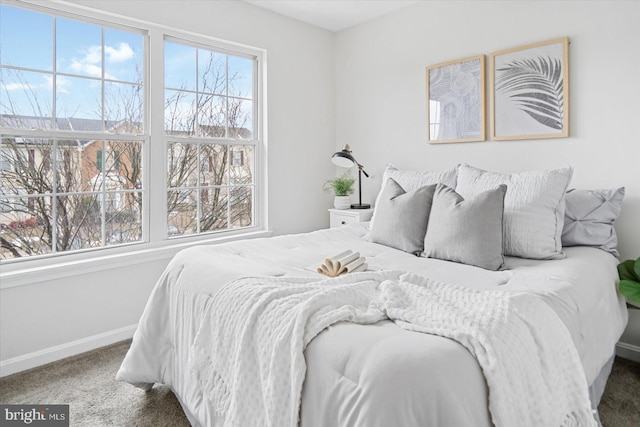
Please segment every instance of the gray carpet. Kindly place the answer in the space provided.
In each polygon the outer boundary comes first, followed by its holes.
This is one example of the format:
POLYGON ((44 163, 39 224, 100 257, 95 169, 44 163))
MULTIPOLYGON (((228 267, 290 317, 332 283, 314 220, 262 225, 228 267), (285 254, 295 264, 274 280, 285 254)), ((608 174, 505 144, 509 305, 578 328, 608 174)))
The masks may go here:
POLYGON ((70 426, 190 426, 179 403, 170 389, 164 386, 155 386, 149 393, 128 384, 115 381, 115 375, 132 341, 129 340, 6 377, 0 379, 0 402, 6 404, 33 403, 52 404, 70 404, 70 426))
MULTIPOLYGON (((70 403, 71 426, 168 426, 177 427, 189 424, 175 396, 168 387, 156 386, 148 393, 127 384, 116 382, 114 376, 131 342, 126 341, 0 379, 0 403, 11 404, 27 403, 34 404, 70 403)), ((599 408, 604 427, 640 427, 640 364, 616 357, 611 376, 599 408)))

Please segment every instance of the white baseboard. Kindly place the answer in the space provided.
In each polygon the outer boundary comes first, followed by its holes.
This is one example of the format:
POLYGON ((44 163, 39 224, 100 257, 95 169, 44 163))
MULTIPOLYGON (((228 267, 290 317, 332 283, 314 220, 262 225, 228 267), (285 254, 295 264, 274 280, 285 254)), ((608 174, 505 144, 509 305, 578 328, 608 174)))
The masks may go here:
POLYGON ((132 337, 138 325, 136 324, 121 328, 52 347, 12 358, 0 361, 0 377, 7 376, 22 371, 43 365, 98 348, 112 344, 132 337))
POLYGON ((636 362, 640 363, 640 346, 635 345, 622 342, 618 342, 616 346, 616 355, 636 362))

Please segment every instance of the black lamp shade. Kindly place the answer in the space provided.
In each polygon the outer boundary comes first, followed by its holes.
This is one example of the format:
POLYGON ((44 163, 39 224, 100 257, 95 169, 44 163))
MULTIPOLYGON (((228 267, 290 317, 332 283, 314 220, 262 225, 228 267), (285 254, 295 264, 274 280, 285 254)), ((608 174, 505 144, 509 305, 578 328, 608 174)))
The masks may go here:
POLYGON ((331 160, 336 165, 340 167, 349 168, 353 167, 356 163, 356 162, 352 155, 346 150, 342 150, 342 151, 334 153, 331 160))

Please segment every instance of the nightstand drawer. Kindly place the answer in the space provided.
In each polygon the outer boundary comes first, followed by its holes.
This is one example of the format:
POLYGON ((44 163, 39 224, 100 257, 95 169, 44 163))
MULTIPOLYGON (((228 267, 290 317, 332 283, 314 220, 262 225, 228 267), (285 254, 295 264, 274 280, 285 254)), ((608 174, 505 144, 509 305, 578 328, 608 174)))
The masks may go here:
POLYGON ((332 228, 339 227, 344 225, 357 223, 359 218, 357 216, 345 214, 333 213, 330 216, 330 227, 332 228))
POLYGON ((373 210, 371 207, 370 209, 348 209, 344 210, 338 209, 329 209, 330 215, 330 227, 333 228, 340 227, 345 225, 368 221, 372 218, 373 210))

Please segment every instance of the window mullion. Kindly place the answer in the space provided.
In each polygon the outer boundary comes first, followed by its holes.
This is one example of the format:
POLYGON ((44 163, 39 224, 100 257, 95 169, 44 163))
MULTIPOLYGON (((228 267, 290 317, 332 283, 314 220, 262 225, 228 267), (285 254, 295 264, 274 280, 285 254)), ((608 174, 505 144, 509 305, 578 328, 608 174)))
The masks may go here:
MULTIPOLYGON (((52 176, 51 213, 51 253, 57 252, 57 234, 58 229, 57 224, 57 210, 58 198, 56 194, 58 186, 57 181, 57 138, 54 138, 51 153, 52 176)), ((52 15, 52 72, 52 87, 51 94, 52 100, 51 123, 51 129, 55 131, 57 128, 57 73, 57 63, 56 59, 57 53, 57 34, 56 30, 57 24, 57 18, 52 15)))
POLYGON ((52 87, 51 94, 52 98, 51 127, 54 131, 57 129, 56 123, 57 111, 57 98, 56 94, 57 88, 57 63, 56 59, 57 51, 57 43, 56 28, 57 18, 52 16, 52 69, 53 72, 52 77, 52 87))
POLYGON ((162 31, 155 29, 150 29, 148 39, 149 50, 147 73, 148 79, 147 85, 148 89, 149 128, 147 132, 150 137, 148 143, 146 155, 147 165, 145 173, 148 203, 147 218, 149 229, 148 239, 152 242, 162 241, 167 236, 167 179, 168 175, 167 168, 168 160, 167 156, 168 140, 164 135, 164 57, 163 46, 164 40, 162 31), (161 185, 149 185, 149 183, 158 183, 161 185))
MULTIPOLYGON (((102 199, 101 214, 101 246, 106 246, 106 215, 107 203, 111 203, 107 198, 106 186, 107 184, 107 159, 110 157, 107 149, 107 140, 102 140, 102 163, 101 167, 102 175, 102 180, 101 195, 102 199)), ((105 117, 105 84, 104 80, 105 76, 105 50, 104 27, 101 27, 101 44, 100 48, 101 54, 101 101, 100 99, 101 110, 100 114, 101 122, 100 128, 102 132, 106 132, 105 117)))
MULTIPOLYGON (((231 174, 232 152, 231 147, 234 145, 230 145, 226 147, 227 186, 226 190, 227 194, 226 212, 227 220, 227 229, 231 229, 231 174)), ((229 57, 227 54, 225 57, 225 129, 225 135, 227 138, 231 138, 229 125, 230 121, 229 114, 229 57)))
MULTIPOLYGON (((196 147, 196 174, 197 172, 196 181, 196 229, 197 233, 200 233, 202 229, 201 227, 202 215, 201 217, 202 205, 201 207, 202 202, 201 197, 202 193, 201 186, 201 167, 202 169, 201 149, 202 145, 198 144, 196 147)), ((195 125, 193 131, 193 136, 199 136, 199 127, 200 111, 201 107, 200 102, 201 99, 199 91, 200 88, 199 83, 199 55, 200 49, 196 47, 195 68, 195 114, 194 121, 195 125)))
MULTIPOLYGON (((151 155, 149 134, 151 133, 151 123, 150 114, 151 110, 150 89, 150 67, 151 47, 149 35, 148 34, 143 37, 143 48, 145 52, 143 66, 143 83, 142 87, 143 93, 143 131, 145 138, 142 144, 142 151, 140 160, 142 169, 142 184, 140 189, 142 200, 142 212, 140 213, 142 224, 142 238, 144 242, 150 241, 151 237, 150 197, 149 194, 150 170, 150 163, 149 159, 151 155)), ((160 146, 163 140, 159 140, 160 146)), ((161 178, 158 182, 163 182, 161 178)), ((159 197, 161 202, 163 197, 159 197)))
POLYGON ((225 57, 225 137, 230 139, 229 120, 229 57, 227 54, 225 57))
POLYGON ((105 62, 105 46, 104 27, 101 27, 101 89, 101 115, 100 113, 101 121, 101 126, 100 128, 102 132, 106 132, 105 115, 105 62))
POLYGON ((57 180, 58 176, 57 169, 57 155, 58 149, 57 144, 57 140, 55 137, 53 141, 51 153, 52 159, 51 158, 52 170, 52 183, 51 206, 52 212, 51 217, 52 249, 51 247, 52 253, 57 252, 57 208, 58 198, 56 193, 58 187, 57 180))
POLYGON ((201 197, 202 190, 201 192, 201 145, 197 145, 197 154, 196 159, 197 163, 196 174, 197 172, 196 183, 196 203, 197 233, 201 232, 201 197))

